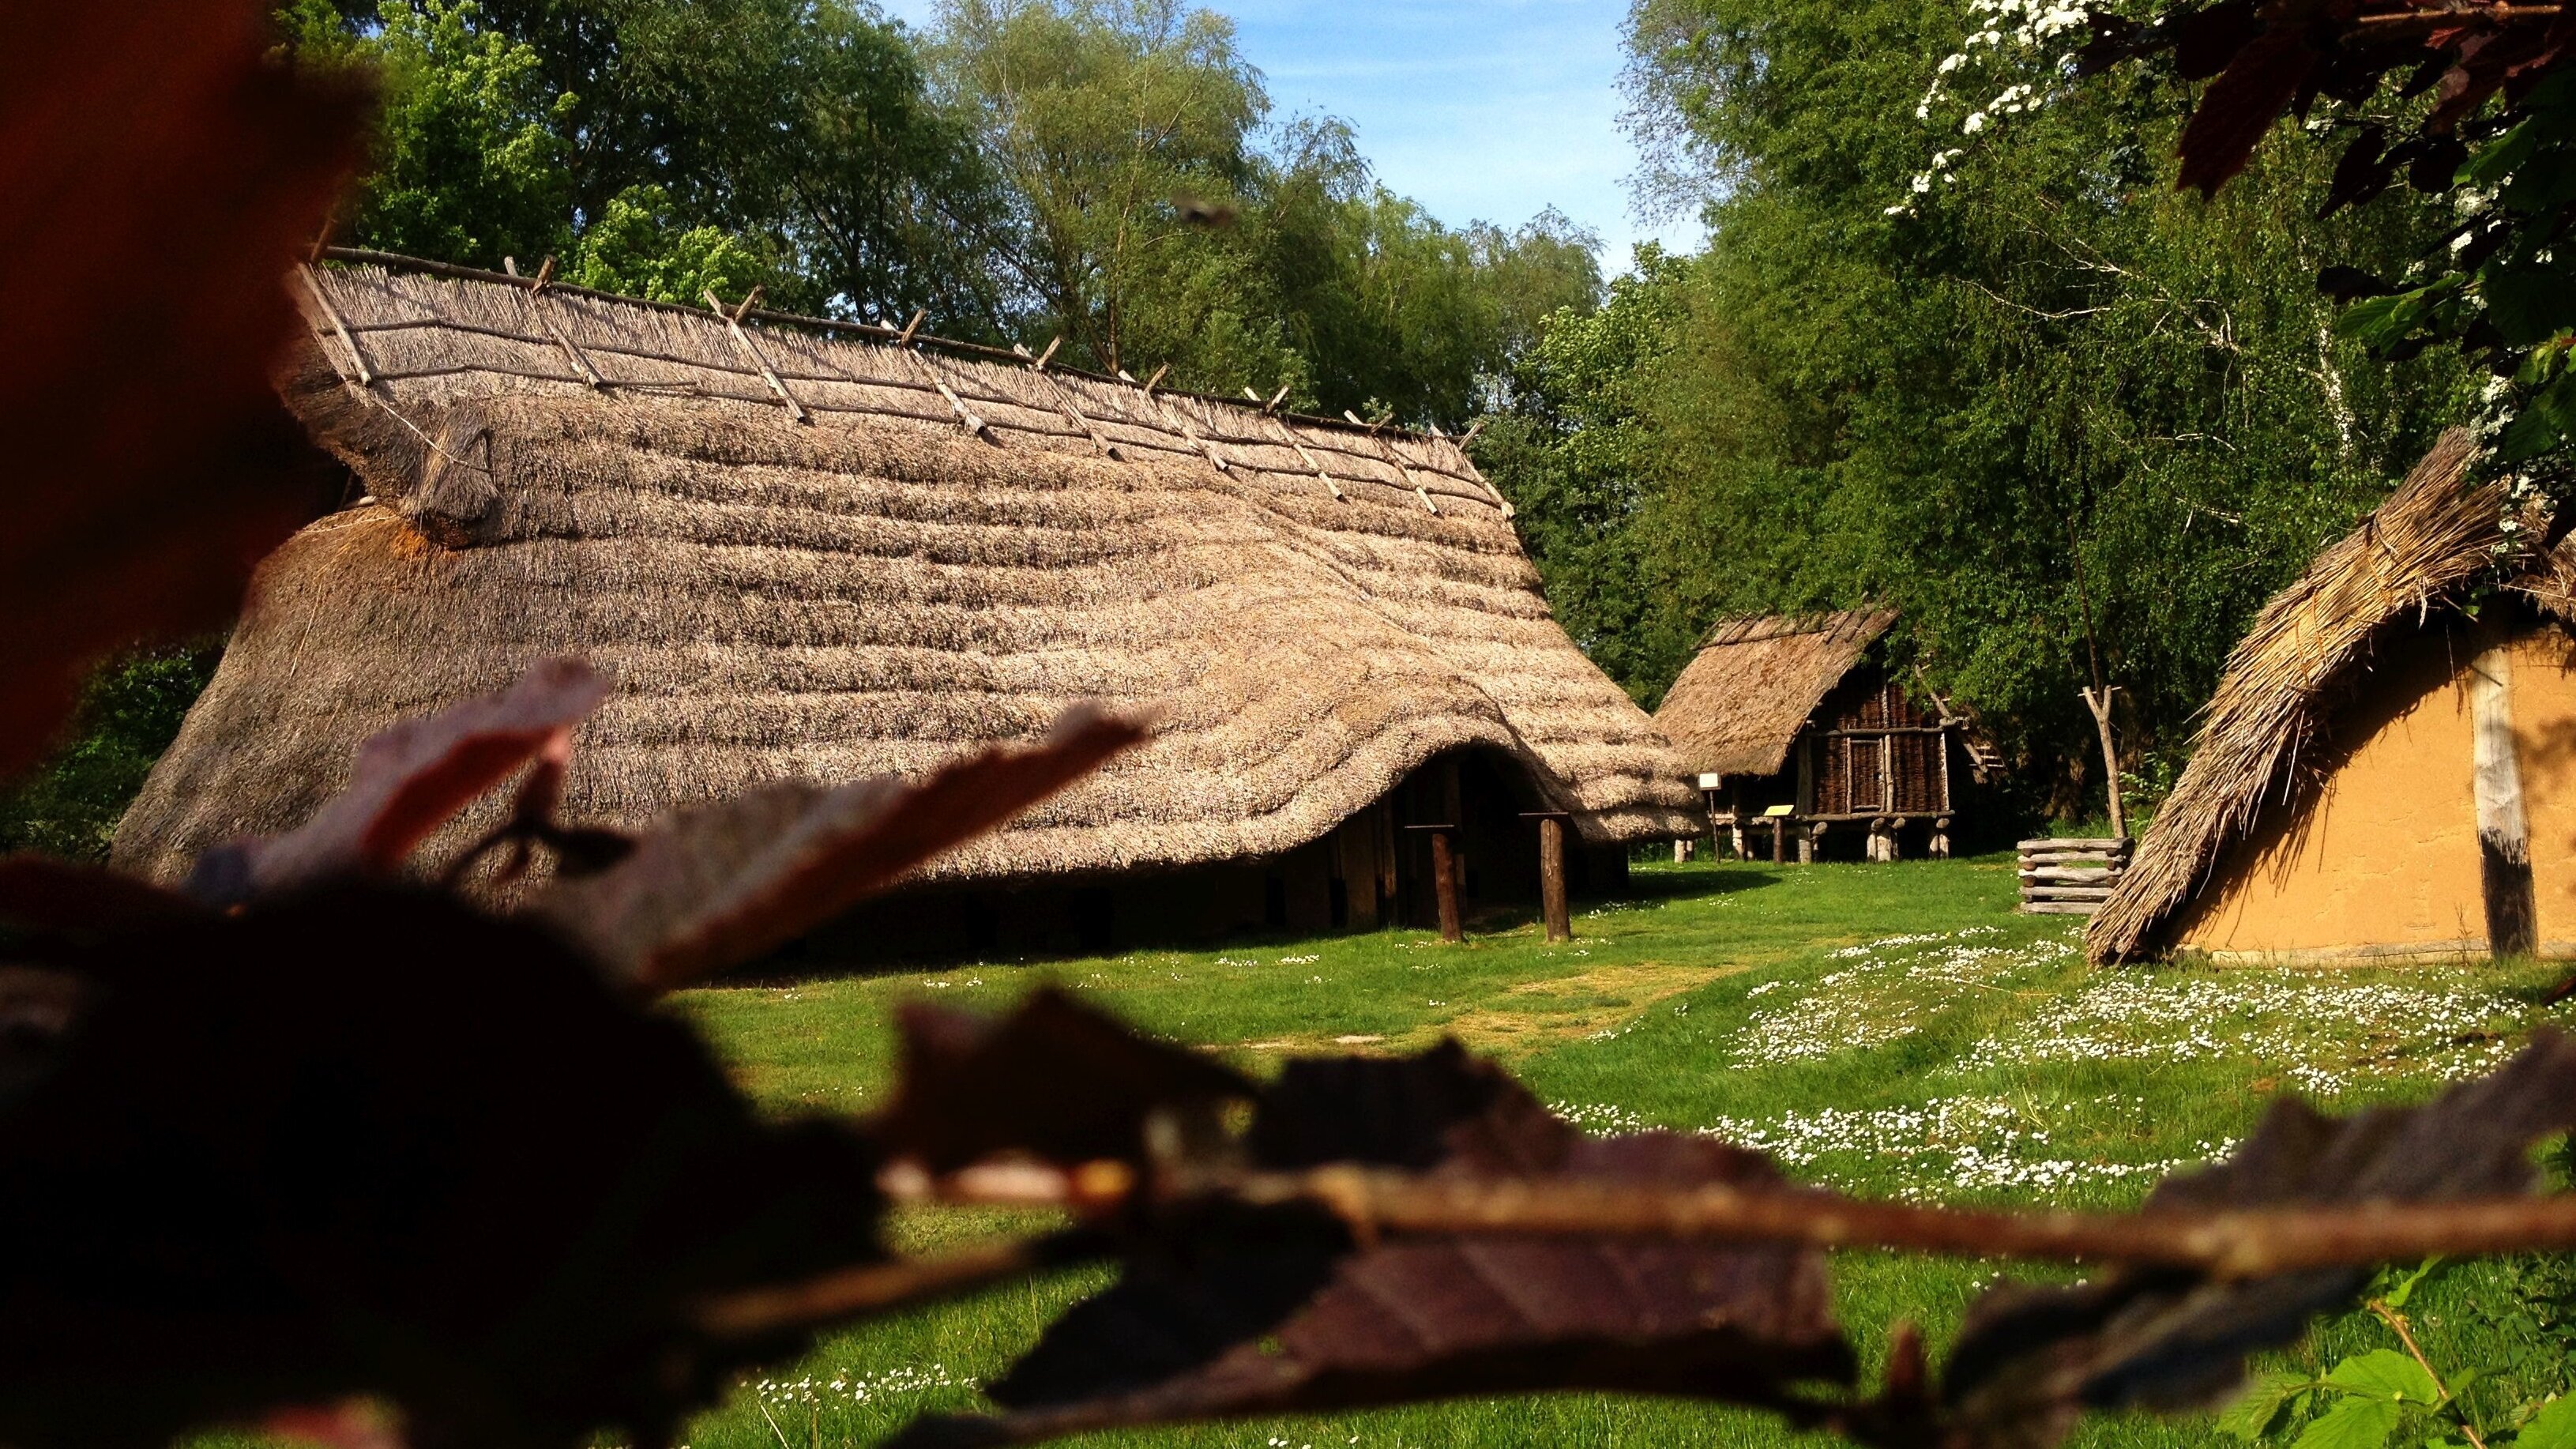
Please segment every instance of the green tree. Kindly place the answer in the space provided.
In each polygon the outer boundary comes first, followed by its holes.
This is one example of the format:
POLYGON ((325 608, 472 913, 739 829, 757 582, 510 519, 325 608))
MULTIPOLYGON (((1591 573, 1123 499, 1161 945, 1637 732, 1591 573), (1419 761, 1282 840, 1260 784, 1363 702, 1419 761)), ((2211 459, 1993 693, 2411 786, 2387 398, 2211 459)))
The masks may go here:
POLYGON ((496 266, 503 255, 540 255, 561 250, 571 238, 572 200, 566 166, 575 148, 565 130, 574 101, 548 85, 536 50, 480 27, 476 0, 385 0, 365 30, 353 31, 324 0, 304 0, 282 16, 290 44, 308 63, 330 66, 373 65, 379 72, 387 101, 377 127, 373 170, 343 233, 367 246, 431 257, 496 266))
POLYGON ((367 10, 329 0, 299 0, 281 15, 290 48, 308 64, 377 66, 387 94, 376 163, 344 235, 360 244, 488 266, 555 253, 603 278, 723 278, 730 296, 757 281, 787 306, 843 315, 934 310, 944 331, 988 336, 1000 326, 1004 301, 986 257, 1005 210, 969 128, 935 102, 908 34, 851 0, 391 0, 367 10))
POLYGON ((1105 370, 1169 362, 1201 387, 1268 387, 1282 377, 1303 381, 1267 281, 1232 234, 1256 177, 1255 136, 1269 109, 1260 77, 1236 49, 1231 21, 1173 0, 945 0, 933 53, 951 96, 974 119, 986 152, 1012 188, 1015 215, 995 258, 1036 306, 1038 324, 1065 334, 1077 358, 1105 370))
POLYGON ((1710 620, 1729 613, 1888 601, 1906 610, 1905 648, 2023 749, 2043 803, 2098 809, 2098 769, 2076 688, 2100 676, 2124 687, 2130 743, 2148 757, 2175 752, 2254 608, 2369 506, 2470 395, 2455 362, 2376 362, 2333 333, 2334 305, 2313 287, 2319 267, 2409 256, 2445 223, 2431 208, 2394 206, 2362 227, 2314 225, 2330 170, 2298 146, 2269 146, 2244 184, 2212 203, 2170 192, 2163 166, 2187 99, 2175 83, 2141 75, 2070 89, 2052 48, 2006 45, 2015 33, 2075 23, 2021 0, 1644 0, 1633 17, 1631 91, 1658 161, 1660 193, 1699 200, 1712 233, 1702 256, 1652 262, 1596 319, 1560 319, 1517 374, 1514 429, 1496 428, 1484 457, 1517 501, 1556 598, 1600 660, 1644 700, 1657 698, 1710 620))
POLYGON ((65 860, 104 861, 116 823, 157 759, 175 737, 189 707, 211 677, 220 652, 219 643, 209 642, 142 650, 102 668, 87 685, 66 743, 46 762, 0 795, 0 854, 33 850, 65 860))

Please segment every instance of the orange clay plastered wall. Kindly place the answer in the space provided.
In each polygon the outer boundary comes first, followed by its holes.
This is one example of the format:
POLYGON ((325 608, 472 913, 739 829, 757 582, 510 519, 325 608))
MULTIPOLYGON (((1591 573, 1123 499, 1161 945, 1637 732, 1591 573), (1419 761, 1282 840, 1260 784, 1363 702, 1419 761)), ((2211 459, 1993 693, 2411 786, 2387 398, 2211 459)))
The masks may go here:
POLYGON ((2557 627, 2542 627, 2525 632, 2513 641, 2511 691, 2516 749, 2532 856, 2539 942, 2545 955, 2576 956, 2576 642, 2557 627))
MULTIPOLYGON (((2383 654, 2364 698, 2335 722, 2344 756, 2316 797, 2300 812, 2273 812, 2254 838, 2219 870, 2176 939, 2180 948, 2226 955, 2439 955, 2485 951, 2486 931, 2475 815, 2468 664, 2482 646, 2475 636, 2430 632, 2383 654)), ((2556 871, 2538 871, 2544 941, 2550 938, 2553 902, 2561 922, 2576 917, 2576 881, 2569 877, 2562 843, 2556 871)), ((2547 685, 2560 711, 2576 715, 2576 695, 2561 666, 2547 685)), ((2576 817, 2563 811, 2553 824, 2562 837, 2576 833, 2576 817)), ((2521 721, 2522 660, 2516 657, 2516 720, 2521 721)), ((2525 799, 2538 787, 2525 750, 2525 799)))

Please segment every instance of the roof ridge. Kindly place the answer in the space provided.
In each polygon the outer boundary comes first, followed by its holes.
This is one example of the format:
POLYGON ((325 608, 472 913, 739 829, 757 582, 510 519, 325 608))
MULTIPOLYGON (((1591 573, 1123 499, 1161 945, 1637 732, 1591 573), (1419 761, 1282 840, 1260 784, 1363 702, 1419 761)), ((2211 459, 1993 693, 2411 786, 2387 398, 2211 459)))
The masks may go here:
MULTIPOLYGON (((373 249, 332 246, 321 249, 314 258, 536 291, 547 290, 590 299, 703 318, 710 315, 706 308, 584 287, 552 277, 535 278, 373 249)), ((1187 398, 1302 424, 1373 437, 1392 434, 1425 441, 1453 443, 1463 451, 1481 429, 1481 425, 1453 435, 1433 425, 1427 430, 1390 422, 1381 424, 1246 404, 1243 399, 1137 381, 1127 374, 1105 374, 1048 360, 1046 370, 1104 384, 1136 389, 1148 395, 1187 398)), ((808 329, 908 347, 928 347, 972 359, 1023 367, 1035 366, 1041 359, 1034 354, 943 337, 911 328, 747 307, 734 318, 808 329)))

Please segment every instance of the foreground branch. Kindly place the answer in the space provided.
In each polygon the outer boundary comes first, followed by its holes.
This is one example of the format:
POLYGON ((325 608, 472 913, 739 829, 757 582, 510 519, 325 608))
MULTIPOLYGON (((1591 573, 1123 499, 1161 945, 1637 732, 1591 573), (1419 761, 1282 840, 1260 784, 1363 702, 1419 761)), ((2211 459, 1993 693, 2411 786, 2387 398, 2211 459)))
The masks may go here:
POLYGON ((802 1283, 734 1294, 706 1301, 695 1316, 698 1328, 717 1338, 752 1338, 915 1306, 1099 1255, 1105 1247, 1096 1234, 1078 1230, 984 1245, 942 1256, 866 1265, 802 1283))
POLYGON ((2576 1249, 2576 1197, 2512 1198, 2196 1212, 2169 1210, 2119 1215, 2060 1212, 2014 1213, 1861 1201, 1809 1190, 1746 1191, 1728 1187, 1671 1188, 1562 1179, 1512 1180, 1429 1179, 1382 1171, 1335 1167, 1244 1179, 1233 1186, 1248 1202, 1318 1201, 1363 1232, 1646 1236, 1707 1241, 1790 1243, 1827 1248, 1873 1247, 1986 1257, 2114 1261, 2198 1270, 2218 1279, 2250 1279, 2307 1268, 2377 1264, 2425 1257, 2576 1249))

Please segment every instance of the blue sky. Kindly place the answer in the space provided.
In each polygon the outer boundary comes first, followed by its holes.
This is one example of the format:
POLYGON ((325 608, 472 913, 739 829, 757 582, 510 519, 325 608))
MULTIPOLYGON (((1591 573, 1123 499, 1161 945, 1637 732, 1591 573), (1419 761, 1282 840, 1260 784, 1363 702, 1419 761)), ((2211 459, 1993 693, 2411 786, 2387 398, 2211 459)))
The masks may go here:
MULTIPOLYGON (((1639 158, 1619 128, 1622 0, 1202 0, 1237 21, 1242 50, 1266 75, 1276 117, 1335 114, 1355 124, 1361 149, 1389 187, 1418 201, 1449 225, 1484 219, 1515 226, 1550 204, 1602 235, 1606 270, 1625 269, 1633 241, 1652 236, 1686 248, 1699 240, 1695 222, 1641 224, 1632 216, 1627 181, 1639 158)), ((935 0, 884 0, 887 11, 917 25, 930 20, 935 0)))

